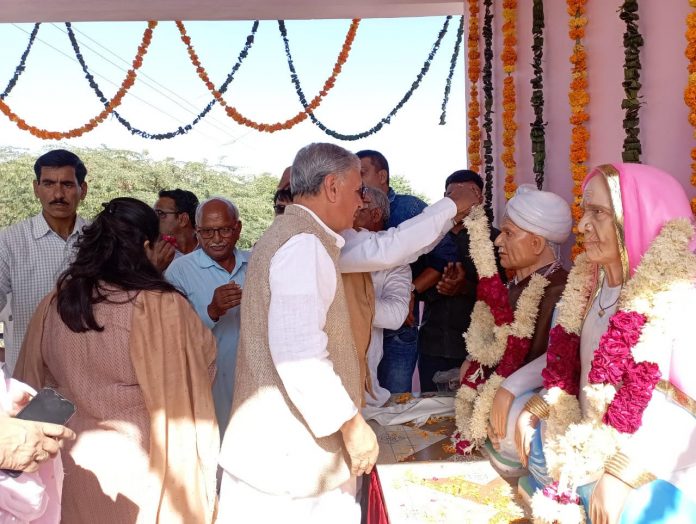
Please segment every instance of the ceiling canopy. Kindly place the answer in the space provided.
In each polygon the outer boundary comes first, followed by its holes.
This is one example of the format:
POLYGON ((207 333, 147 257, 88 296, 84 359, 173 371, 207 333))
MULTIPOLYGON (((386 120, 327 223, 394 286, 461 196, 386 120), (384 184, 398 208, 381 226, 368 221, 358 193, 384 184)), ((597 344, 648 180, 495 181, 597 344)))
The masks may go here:
POLYGON ((452 2, 429 0, 206 0, 3 0, 0 12, 0 22, 52 22, 75 21, 210 20, 298 19, 369 18, 451 15, 462 14, 465 1, 452 2))

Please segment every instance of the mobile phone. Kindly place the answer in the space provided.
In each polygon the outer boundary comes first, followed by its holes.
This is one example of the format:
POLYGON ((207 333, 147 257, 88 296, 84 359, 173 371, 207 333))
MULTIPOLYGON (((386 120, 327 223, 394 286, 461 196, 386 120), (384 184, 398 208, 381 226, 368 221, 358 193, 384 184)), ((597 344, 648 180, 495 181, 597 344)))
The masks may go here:
MULTIPOLYGON (((69 421, 76 411, 75 405, 70 401, 51 388, 44 388, 38 392, 24 408, 17 414, 15 418, 31 421, 46 422, 55 424, 64 425, 69 421)), ((3 469, 2 471, 12 477, 17 477, 23 472, 18 470, 7 470, 3 469)))

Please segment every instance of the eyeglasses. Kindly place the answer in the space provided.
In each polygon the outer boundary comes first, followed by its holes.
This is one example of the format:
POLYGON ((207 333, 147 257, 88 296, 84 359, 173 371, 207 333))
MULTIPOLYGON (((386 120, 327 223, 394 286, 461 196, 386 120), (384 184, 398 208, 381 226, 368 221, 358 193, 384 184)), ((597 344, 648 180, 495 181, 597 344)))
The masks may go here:
POLYGON ((274 210, 277 215, 284 214, 284 213, 286 206, 285 204, 275 204, 273 207, 274 210))
POLYGON ((176 215, 183 213, 179 211, 166 211, 159 209, 154 209, 154 211, 160 220, 161 219, 162 219, 171 214, 176 215))
POLYGON ((362 200, 364 200, 367 194, 368 186, 365 186, 363 183, 360 188, 356 190, 356 191, 362 200))
POLYGON ((229 238, 235 233, 236 227, 221 227, 219 228, 197 228, 197 231, 200 236, 205 239, 209 239, 214 237, 215 233, 217 233, 224 238, 229 238))

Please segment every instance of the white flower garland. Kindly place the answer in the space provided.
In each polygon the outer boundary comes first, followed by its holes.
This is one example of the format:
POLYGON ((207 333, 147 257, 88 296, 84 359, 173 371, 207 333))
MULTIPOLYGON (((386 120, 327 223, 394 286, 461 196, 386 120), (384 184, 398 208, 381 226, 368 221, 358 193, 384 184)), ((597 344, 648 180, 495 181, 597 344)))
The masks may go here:
MULTIPOLYGON (((489 307, 483 300, 478 300, 473 309, 469 328, 464 336, 469 354, 476 363, 472 364, 493 367, 499 363, 505 352, 509 337, 531 338, 534 333, 540 304, 549 281, 541 275, 534 274, 518 299, 513 322, 497 327, 489 307)), ((467 386, 460 387, 455 398, 455 412, 457 429, 461 439, 471 442, 466 453, 483 444, 487 436, 487 427, 494 396, 505 378, 493 373, 489 379, 475 390, 467 386)), ((490 238, 490 226, 482 206, 476 206, 464 221, 470 240, 470 254, 480 278, 493 277, 497 272, 493 244, 490 238)))
MULTIPOLYGON (((693 284, 696 277, 696 258, 689 248, 689 243, 694 233, 693 225, 686 219, 677 219, 667 223, 644 256, 632 279, 626 284, 620 296, 618 308, 643 314, 648 319, 632 352, 635 362, 649 361, 655 350, 666 339, 670 312, 684 302, 684 298, 693 292, 693 284)), ((621 433, 611 426, 603 423, 602 419, 616 392, 615 387, 607 384, 588 384, 584 389, 587 396, 588 409, 581 421, 577 398, 554 387, 544 396, 550 407, 544 447, 548 472, 559 483, 557 491, 575 490, 580 484, 600 474, 607 460, 619 450, 630 435, 621 433)), ((579 284, 585 278, 585 286, 579 285, 570 290, 567 299, 565 292, 561 303, 568 309, 559 311, 559 316, 579 331, 590 294, 583 291, 594 286, 595 274, 586 267, 570 273, 569 280, 574 276, 579 284)), ((578 514, 574 504, 562 505, 538 493, 531 500, 536 522, 550 522, 576 523, 584 522, 584 512, 578 514), (558 517, 563 511, 563 519, 558 517)))

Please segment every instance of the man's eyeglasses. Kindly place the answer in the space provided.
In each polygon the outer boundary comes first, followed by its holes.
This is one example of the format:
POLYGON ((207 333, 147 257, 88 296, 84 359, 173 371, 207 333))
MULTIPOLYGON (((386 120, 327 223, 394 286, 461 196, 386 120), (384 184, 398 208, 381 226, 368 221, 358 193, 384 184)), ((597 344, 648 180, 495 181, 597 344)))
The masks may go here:
POLYGON ((176 215, 183 213, 179 211, 166 211, 159 209, 154 209, 154 211, 160 220, 171 214, 176 215))
POLYGON ((284 214, 284 213, 286 206, 285 204, 275 204, 273 207, 274 210, 276 215, 279 215, 284 214))
POLYGON ((367 194, 368 186, 365 186, 363 183, 360 188, 356 190, 356 191, 362 200, 364 200, 367 194))
POLYGON ((213 238, 216 232, 223 238, 229 238, 235 233, 236 227, 221 227, 219 228, 197 228, 197 232, 202 238, 207 239, 213 238))

